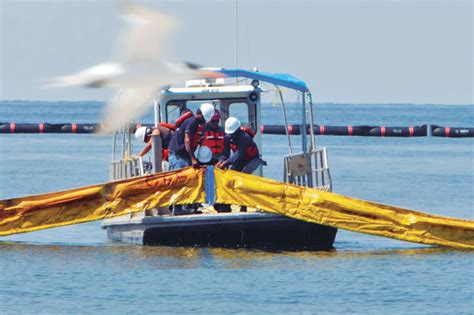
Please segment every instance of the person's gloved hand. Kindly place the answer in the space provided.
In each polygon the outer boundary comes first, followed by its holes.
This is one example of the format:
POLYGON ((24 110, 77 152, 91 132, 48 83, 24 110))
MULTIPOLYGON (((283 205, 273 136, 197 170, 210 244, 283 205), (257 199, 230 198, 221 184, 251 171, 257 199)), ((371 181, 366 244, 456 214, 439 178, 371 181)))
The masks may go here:
POLYGON ((200 166, 200 164, 198 160, 194 158, 191 160, 192 166, 194 168, 199 168, 200 166))
POLYGON ((216 165, 217 168, 224 169, 227 167, 226 161, 219 161, 216 165))

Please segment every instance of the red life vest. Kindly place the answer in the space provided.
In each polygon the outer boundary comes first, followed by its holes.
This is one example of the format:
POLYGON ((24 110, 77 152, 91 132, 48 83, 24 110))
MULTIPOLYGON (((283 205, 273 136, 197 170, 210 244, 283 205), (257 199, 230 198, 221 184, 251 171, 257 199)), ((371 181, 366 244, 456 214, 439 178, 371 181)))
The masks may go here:
POLYGON ((217 130, 210 129, 205 127, 203 130, 203 136, 201 144, 202 146, 206 146, 210 148, 212 152, 213 155, 218 154, 223 154, 224 152, 224 132, 221 127, 217 130))
POLYGON ((167 149, 162 149, 162 160, 167 161, 168 161, 169 155, 169 150, 167 149))
POLYGON ((179 126, 183 123, 182 122, 185 120, 191 117, 194 114, 190 111, 187 112, 178 118, 175 122, 175 129, 180 127, 179 126))
MULTIPOLYGON (((248 161, 252 159, 259 154, 258 149, 258 148, 255 143, 251 143, 253 144, 246 148, 245 156, 245 160, 248 161)), ((241 127, 241 130, 245 132, 253 138, 257 134, 253 131, 248 127, 241 127)), ((237 145, 231 142, 230 147, 234 153, 237 149, 237 145)))
MULTIPOLYGON (((245 157, 245 161, 248 161, 252 159, 259 154, 258 149, 255 143, 252 144, 252 145, 246 148, 245 157)), ((230 145, 234 153, 237 149, 237 145, 233 144, 230 145)))
MULTIPOLYGON (((248 127, 241 127, 241 130, 245 132, 253 138, 255 137, 256 133, 253 131, 248 127)), ((231 142, 230 147, 234 153, 237 149, 237 145, 236 145, 232 143, 231 142)))
POLYGON ((192 149, 195 150, 201 142, 201 138, 203 134, 203 129, 204 125, 203 124, 199 124, 197 130, 196 134, 195 134, 193 139, 192 140, 192 149))
POLYGON ((255 137, 256 133, 257 132, 255 132, 248 127, 241 127, 241 131, 242 130, 248 134, 253 138, 255 137))
POLYGON ((167 128, 171 130, 175 131, 176 129, 175 125, 170 123, 166 123, 162 122, 163 123, 159 123, 159 126, 167 128))
MULTIPOLYGON (((201 141, 203 125, 201 123, 198 127, 197 131, 192 140, 192 149, 194 150, 197 148, 201 141)), ((178 118, 175 122, 174 129, 172 130, 175 130, 180 127, 180 125, 187 119, 194 115, 193 114, 190 110, 178 118)), ((171 125, 173 124, 169 124, 167 125, 171 125)))
POLYGON ((252 143, 254 144, 248 147, 247 146, 245 160, 247 161, 252 159, 259 154, 258 149, 255 143, 252 143))

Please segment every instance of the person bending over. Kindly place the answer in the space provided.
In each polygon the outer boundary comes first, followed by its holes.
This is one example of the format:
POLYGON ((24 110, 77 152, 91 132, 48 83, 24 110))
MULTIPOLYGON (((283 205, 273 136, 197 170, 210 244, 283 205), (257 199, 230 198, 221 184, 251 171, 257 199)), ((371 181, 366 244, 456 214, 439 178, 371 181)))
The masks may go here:
POLYGON ((209 121, 214 114, 214 107, 209 103, 203 103, 196 112, 196 115, 192 115, 183 121, 177 130, 171 138, 169 146, 169 162, 170 170, 174 170, 186 167, 188 166, 199 167, 199 162, 193 154, 197 147, 197 141, 194 140, 198 132, 199 125, 209 121))
POLYGON ((251 174, 261 165, 267 165, 260 157, 258 148, 253 139, 248 133, 241 129, 241 123, 236 117, 229 117, 225 123, 225 149, 224 155, 228 158, 216 164, 216 166, 223 169, 228 167, 232 170, 239 171, 244 173, 251 174), (233 152, 232 157, 230 154, 231 148, 233 152))
MULTIPOLYGON (((196 115, 191 115, 182 122, 177 130, 172 137, 169 146, 169 164, 170 170, 177 170, 191 165, 196 168, 201 166, 194 153, 198 145, 199 136, 197 138, 199 125, 203 124, 211 119, 214 114, 214 107, 209 103, 203 103, 196 112, 196 115)), ((173 209, 173 215, 182 215, 194 213, 196 207, 192 205, 175 205, 173 209)))
MULTIPOLYGON (((223 169, 228 167, 232 170, 238 171, 249 174, 253 173, 260 165, 266 165, 266 162, 260 158, 258 148, 250 134, 241 129, 241 123, 236 117, 229 117, 225 123, 225 146, 224 155, 228 158, 217 163, 216 167, 223 169), (233 152, 231 157, 230 154, 231 148, 233 152)), ((244 212, 248 211, 246 206, 241 206, 240 211, 244 212)), ((222 207, 223 212, 228 212, 226 207, 222 207)))
POLYGON ((159 126, 157 127, 139 127, 135 132, 135 138, 146 143, 142 150, 137 155, 141 157, 145 156, 152 148, 152 136, 160 136, 162 141, 162 160, 167 162, 168 158, 168 149, 171 138, 174 133, 174 129, 163 126, 159 126))

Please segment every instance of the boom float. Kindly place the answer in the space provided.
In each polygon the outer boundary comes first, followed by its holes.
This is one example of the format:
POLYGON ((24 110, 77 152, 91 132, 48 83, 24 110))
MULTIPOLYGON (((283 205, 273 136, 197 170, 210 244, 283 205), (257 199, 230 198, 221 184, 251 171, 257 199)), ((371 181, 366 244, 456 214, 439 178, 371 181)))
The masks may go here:
MULTIPOLYGON (((427 125, 403 127, 377 126, 360 125, 338 126, 313 125, 314 135, 353 136, 397 137, 423 137, 431 135, 437 137, 452 137, 457 138, 474 137, 474 128, 468 127, 444 127, 436 125, 427 125)), ((71 133, 86 134, 99 132, 104 127, 100 124, 86 123, 61 123, 57 124, 41 123, 0 123, 0 133, 5 133, 9 134, 18 133, 71 133)), ((301 135, 301 125, 293 124, 288 125, 261 125, 260 130, 262 134, 284 135, 288 132, 291 135, 301 135)), ((306 125, 306 133, 309 133, 310 125, 306 125)), ((153 126, 149 124, 143 124, 143 126, 153 126)))
POLYGON ((219 170, 209 167, 196 170, 191 168, 141 177, 54 193, 4 200, 0 200, 0 236, 8 235, 103 219, 162 206, 200 202, 219 203, 250 206, 258 210, 280 214, 299 220, 352 231, 418 243, 468 249, 474 249, 474 221, 443 217, 347 197, 333 193, 276 181, 239 172, 219 170))

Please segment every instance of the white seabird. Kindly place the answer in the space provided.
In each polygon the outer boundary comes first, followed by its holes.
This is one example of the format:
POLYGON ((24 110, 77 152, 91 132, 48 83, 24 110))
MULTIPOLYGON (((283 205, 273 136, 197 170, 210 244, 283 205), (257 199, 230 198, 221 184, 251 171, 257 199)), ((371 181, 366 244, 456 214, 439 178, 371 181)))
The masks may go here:
POLYGON ((166 61, 166 43, 177 24, 175 19, 160 12, 134 4, 128 4, 125 8, 123 16, 126 23, 125 28, 119 37, 118 54, 113 61, 104 62, 81 71, 75 74, 54 79, 49 86, 63 87, 70 86, 80 86, 97 88, 110 87, 117 90, 117 95, 107 104, 102 122, 104 126, 101 132, 106 133, 111 132, 123 126, 130 121, 139 117, 145 113, 155 93, 159 88, 184 81, 190 79, 223 77, 218 72, 199 70, 196 66, 183 62, 172 62, 166 61))

